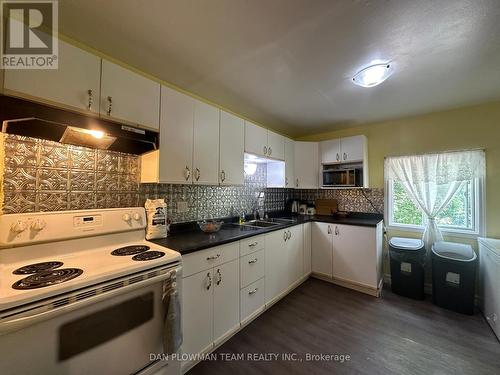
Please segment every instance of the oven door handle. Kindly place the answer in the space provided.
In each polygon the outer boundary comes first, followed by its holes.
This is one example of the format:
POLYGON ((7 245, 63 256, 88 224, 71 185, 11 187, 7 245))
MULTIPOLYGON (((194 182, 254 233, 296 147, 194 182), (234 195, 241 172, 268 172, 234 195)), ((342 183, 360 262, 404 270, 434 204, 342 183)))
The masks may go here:
MULTIPOLYGON (((167 273, 155 276, 140 282, 123 286, 116 289, 93 296, 76 302, 72 302, 67 305, 38 313, 18 318, 13 317, 9 321, 7 317, 5 321, 0 320, 0 336, 8 333, 22 329, 26 327, 78 309, 126 292, 127 292, 171 278, 171 272, 167 272, 167 273)), ((96 285, 96 289, 103 288, 96 285)))

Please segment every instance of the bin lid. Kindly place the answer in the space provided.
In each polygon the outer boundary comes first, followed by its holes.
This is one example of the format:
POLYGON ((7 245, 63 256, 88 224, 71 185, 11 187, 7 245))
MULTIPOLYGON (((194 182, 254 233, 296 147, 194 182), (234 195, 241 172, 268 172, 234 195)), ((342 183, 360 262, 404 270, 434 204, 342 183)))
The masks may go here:
POLYGON ((444 258, 453 260, 466 262, 467 261, 472 261, 476 259, 476 255, 471 246, 466 244, 447 242, 441 241, 435 243, 432 248, 432 252, 437 256, 444 258))
POLYGON ((407 238, 399 237, 394 237, 390 239, 389 243, 391 247, 396 249, 413 251, 420 250, 424 247, 424 244, 422 240, 418 239, 407 238))

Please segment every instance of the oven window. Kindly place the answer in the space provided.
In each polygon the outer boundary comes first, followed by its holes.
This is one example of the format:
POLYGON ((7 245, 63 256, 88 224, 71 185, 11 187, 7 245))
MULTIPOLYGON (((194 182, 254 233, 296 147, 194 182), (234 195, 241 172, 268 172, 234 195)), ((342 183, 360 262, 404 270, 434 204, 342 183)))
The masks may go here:
POLYGON ((63 361, 97 346, 123 334, 140 325, 152 319, 154 314, 154 293, 150 292, 123 302, 117 305, 104 309, 62 325, 59 330, 59 360, 63 361))

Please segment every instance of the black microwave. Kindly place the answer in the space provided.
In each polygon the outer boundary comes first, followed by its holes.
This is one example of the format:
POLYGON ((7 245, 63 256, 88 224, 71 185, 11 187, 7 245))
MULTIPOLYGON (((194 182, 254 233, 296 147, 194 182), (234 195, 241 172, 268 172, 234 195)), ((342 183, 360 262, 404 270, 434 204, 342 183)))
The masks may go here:
POLYGON ((324 165, 322 172, 322 187, 363 187, 363 170, 362 166, 354 165, 349 166, 347 165, 343 166, 335 165, 324 165))

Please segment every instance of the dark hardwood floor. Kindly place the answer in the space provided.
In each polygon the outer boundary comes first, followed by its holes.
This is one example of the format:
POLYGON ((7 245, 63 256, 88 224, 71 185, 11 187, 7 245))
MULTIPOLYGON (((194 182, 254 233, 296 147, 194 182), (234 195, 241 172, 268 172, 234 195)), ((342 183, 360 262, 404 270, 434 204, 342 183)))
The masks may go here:
POLYGON ((382 298, 378 299, 315 279, 309 279, 227 342, 217 350, 217 360, 203 361, 190 371, 188 375, 205 374, 350 374, 442 375, 447 374, 500 374, 500 344, 480 314, 466 316, 436 307, 429 301, 416 301, 395 295, 388 290, 384 290, 382 298), (230 360, 229 355, 243 354, 246 359, 247 353, 297 353, 297 360, 278 360, 268 361, 230 360), (306 353, 350 355, 350 361, 306 361, 306 353))

